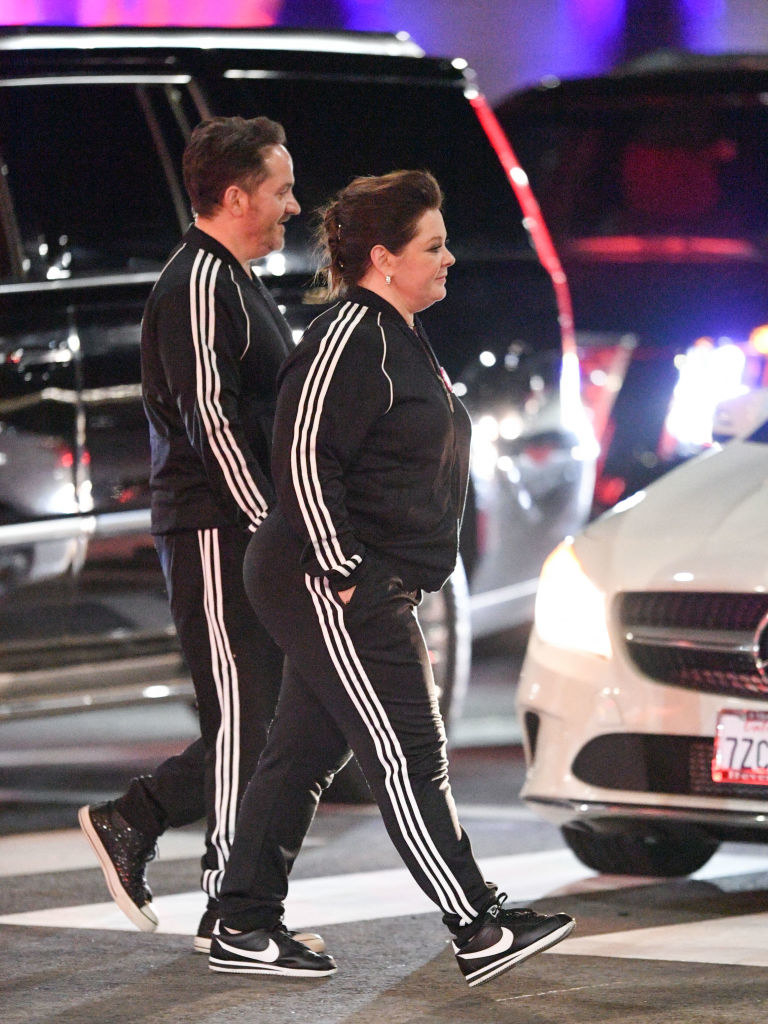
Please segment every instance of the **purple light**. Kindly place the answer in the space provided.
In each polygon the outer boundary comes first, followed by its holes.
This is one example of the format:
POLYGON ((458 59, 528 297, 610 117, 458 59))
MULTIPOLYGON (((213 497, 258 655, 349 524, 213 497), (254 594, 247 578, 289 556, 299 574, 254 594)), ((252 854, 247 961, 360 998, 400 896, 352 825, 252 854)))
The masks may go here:
POLYGON ((707 52, 728 49, 728 34, 726 22, 727 4, 726 0, 680 0, 681 12, 683 16, 685 45, 692 49, 707 52))
POLYGON ((621 53, 626 12, 626 0, 559 0, 547 44, 547 54, 550 66, 548 72, 564 75, 578 75, 599 73, 613 64, 621 53))
POLYGON ((604 40, 611 38, 622 29, 625 13, 625 0, 566 0, 566 8, 571 9, 564 13, 579 30, 587 33, 591 41, 604 40))
POLYGON ((4 25, 64 25, 103 26, 114 25, 250 27, 264 27, 276 24, 283 5, 283 0, 1 0, 0 13, 4 25))
POLYGON ((348 0, 347 27, 352 30, 361 31, 392 31, 392 25, 394 18, 389 15, 387 0, 348 0))

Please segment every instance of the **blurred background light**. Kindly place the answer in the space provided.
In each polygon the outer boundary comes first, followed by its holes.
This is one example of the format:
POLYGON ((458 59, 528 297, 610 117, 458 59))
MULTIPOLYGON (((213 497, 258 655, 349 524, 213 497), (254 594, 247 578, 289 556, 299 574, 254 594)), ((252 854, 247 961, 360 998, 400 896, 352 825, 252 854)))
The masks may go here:
POLYGON ((7 25, 61 25, 104 26, 125 25, 168 26, 267 27, 277 24, 283 8, 326 6, 321 0, 313 0, 313 4, 287 3, 282 0, 0 0, 0 23, 7 25))
POLYGON ((465 60, 478 72, 480 87, 492 103, 511 90, 539 81, 601 73, 630 57, 658 48, 688 48, 705 52, 761 49, 768 33, 768 4, 763 0, 498 0, 492 5, 478 7, 475 0, 452 0, 448 17, 444 0, 277 0, 0 0, 0 25, 19 25, 232 27, 269 27, 406 32, 427 52, 465 60))
POLYGON ((684 44, 692 50, 707 52, 720 50, 724 48, 727 27, 726 20, 728 4, 726 0, 679 0, 682 16, 684 44))

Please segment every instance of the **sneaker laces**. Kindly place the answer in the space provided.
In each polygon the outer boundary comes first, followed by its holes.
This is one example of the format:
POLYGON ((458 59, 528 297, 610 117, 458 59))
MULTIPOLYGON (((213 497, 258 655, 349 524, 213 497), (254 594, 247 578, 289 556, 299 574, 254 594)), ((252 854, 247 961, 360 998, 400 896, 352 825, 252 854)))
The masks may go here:
POLYGON ((506 908, 504 905, 509 896, 505 893, 499 892, 496 896, 494 903, 486 910, 486 916, 495 919, 502 913, 506 915, 511 915, 519 919, 529 919, 537 916, 536 912, 529 908, 506 908))

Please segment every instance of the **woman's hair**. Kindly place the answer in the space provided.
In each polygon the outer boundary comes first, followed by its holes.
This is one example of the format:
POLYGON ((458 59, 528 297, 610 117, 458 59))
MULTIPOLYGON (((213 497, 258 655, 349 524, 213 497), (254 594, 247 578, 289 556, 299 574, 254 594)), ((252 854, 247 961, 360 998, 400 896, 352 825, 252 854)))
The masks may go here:
POLYGON ((427 171, 398 170, 381 176, 368 176, 355 178, 318 212, 320 223, 317 232, 317 247, 320 258, 319 278, 324 280, 329 298, 342 295, 359 282, 371 265, 370 252, 379 243, 396 256, 416 234, 418 221, 426 211, 442 208, 443 195, 436 179, 427 171))
POLYGON ((191 135, 183 156, 183 176, 194 212, 204 217, 212 215, 221 203, 226 189, 233 183, 247 190, 257 187, 267 176, 266 158, 274 145, 285 145, 286 138, 283 126, 263 116, 250 119, 234 116, 212 118, 197 125, 191 135))

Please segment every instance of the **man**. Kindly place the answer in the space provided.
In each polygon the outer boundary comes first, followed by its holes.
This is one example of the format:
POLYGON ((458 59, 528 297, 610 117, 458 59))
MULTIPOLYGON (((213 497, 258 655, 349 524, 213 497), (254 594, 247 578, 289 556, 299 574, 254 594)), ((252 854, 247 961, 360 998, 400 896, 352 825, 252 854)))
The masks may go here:
POLYGON ((207 953, 215 920, 219 886, 231 844, 239 801, 265 742, 280 683, 283 656, 255 616, 242 586, 242 563, 248 540, 263 520, 273 499, 269 459, 278 367, 293 347, 290 329, 269 294, 251 271, 251 262, 283 248, 286 222, 301 209, 294 195, 293 167, 282 126, 264 117, 247 120, 235 117, 206 120, 193 131, 183 157, 184 179, 196 219, 170 257, 148 300, 141 329, 142 387, 151 445, 151 522, 178 637, 194 683, 202 737, 148 776, 135 778, 118 801, 79 809, 80 824, 99 858, 112 898, 139 929, 152 932, 158 924, 145 874, 159 835, 169 826, 180 826, 207 817, 206 848, 202 863, 202 887, 209 900, 193 945, 207 953))

